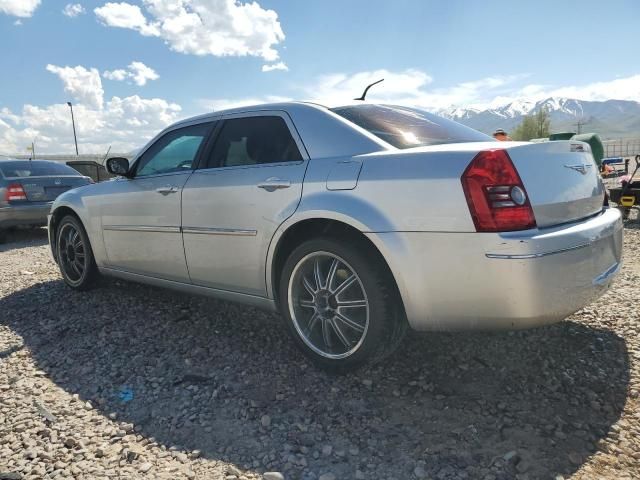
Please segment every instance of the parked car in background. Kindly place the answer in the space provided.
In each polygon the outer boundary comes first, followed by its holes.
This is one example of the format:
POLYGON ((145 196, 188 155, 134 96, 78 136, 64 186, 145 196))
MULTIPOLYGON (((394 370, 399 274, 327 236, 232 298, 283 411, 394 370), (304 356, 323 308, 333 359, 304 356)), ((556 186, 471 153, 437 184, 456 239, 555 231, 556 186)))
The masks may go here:
POLYGON ((71 161, 67 161, 66 164, 83 175, 91 178, 96 183, 114 178, 116 176, 109 173, 104 166, 94 161, 86 160, 75 160, 71 161))
POLYGON ((70 189, 91 183, 91 178, 82 175, 75 170, 59 162, 36 160, 0 160, 0 234, 8 228, 20 226, 42 226, 46 225, 52 202, 61 194, 70 189))
POLYGON ((604 190, 588 144, 571 140, 541 143, 501 142, 459 124, 416 109, 361 103, 332 109, 309 103, 282 103, 223 111, 181 121, 161 132, 130 162, 122 157, 107 160, 107 169, 121 178, 65 193, 55 201, 49 223, 51 249, 67 285, 78 290, 88 289, 99 273, 239 302, 280 311, 296 344, 319 366, 343 371, 383 358, 397 347, 409 325, 416 330, 526 328, 559 321, 601 296, 621 267, 622 225, 619 211, 603 207, 604 190))

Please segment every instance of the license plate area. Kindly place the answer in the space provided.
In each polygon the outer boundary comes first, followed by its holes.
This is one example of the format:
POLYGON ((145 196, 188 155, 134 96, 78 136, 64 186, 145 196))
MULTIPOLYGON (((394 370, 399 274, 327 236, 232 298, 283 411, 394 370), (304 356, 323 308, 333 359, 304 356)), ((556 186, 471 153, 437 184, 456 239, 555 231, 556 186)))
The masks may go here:
POLYGON ((53 200, 63 193, 69 190, 71 188, 68 186, 56 186, 54 187, 45 187, 45 194, 48 200, 53 200))

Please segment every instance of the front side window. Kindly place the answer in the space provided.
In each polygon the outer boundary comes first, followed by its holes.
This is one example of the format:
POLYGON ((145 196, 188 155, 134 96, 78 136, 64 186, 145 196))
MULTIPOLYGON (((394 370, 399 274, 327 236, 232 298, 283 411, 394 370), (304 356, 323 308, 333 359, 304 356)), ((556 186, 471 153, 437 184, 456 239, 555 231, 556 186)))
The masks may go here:
POLYGON ((208 163, 208 167, 220 167, 243 166, 282 162, 301 161, 302 157, 298 148, 284 120, 277 116, 257 116, 255 117, 239 118, 226 120, 219 134, 211 156, 208 163))
POLYGON ((453 143, 480 142, 493 141, 494 139, 477 131, 458 123, 429 113, 421 110, 397 106, 365 104, 331 109, 335 113, 350 121, 397 148, 403 149, 412 147, 453 143))
POLYGON ((193 168, 193 164, 200 148, 213 126, 209 123, 186 127, 169 132, 153 144, 142 156, 138 162, 136 176, 142 176, 182 172, 193 168))

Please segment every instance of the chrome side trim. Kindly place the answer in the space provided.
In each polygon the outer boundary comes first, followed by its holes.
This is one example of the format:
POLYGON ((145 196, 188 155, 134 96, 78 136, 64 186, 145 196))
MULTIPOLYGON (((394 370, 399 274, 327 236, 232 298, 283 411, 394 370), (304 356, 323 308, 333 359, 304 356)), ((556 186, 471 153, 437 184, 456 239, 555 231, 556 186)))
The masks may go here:
POLYGON ((224 228, 218 228, 196 227, 183 227, 182 232, 186 234, 193 234, 216 235, 222 235, 245 236, 256 236, 258 231, 254 230, 238 229, 224 228))
POLYGON ((102 230, 119 231, 146 232, 174 233, 180 233, 181 230, 180 227, 164 226, 145 226, 123 225, 105 225, 102 230))
POLYGON ((100 273, 125 280, 142 283, 163 288, 168 288, 189 294, 203 295, 226 301, 236 302, 262 309, 271 312, 277 312, 277 307, 275 301, 269 298, 236 292, 222 290, 153 277, 112 268, 104 267, 99 267, 100 273))
POLYGON ((587 247, 591 245, 591 243, 587 243, 579 245, 557 250, 547 252, 527 254, 498 254, 486 253, 485 256, 492 259, 517 259, 515 260, 540 258, 548 256, 562 253, 575 250, 581 249, 587 247))
POLYGON ((617 262, 610 267, 604 272, 596 277, 592 281, 593 286, 602 286, 606 285, 611 278, 618 273, 621 268, 621 262, 617 262))

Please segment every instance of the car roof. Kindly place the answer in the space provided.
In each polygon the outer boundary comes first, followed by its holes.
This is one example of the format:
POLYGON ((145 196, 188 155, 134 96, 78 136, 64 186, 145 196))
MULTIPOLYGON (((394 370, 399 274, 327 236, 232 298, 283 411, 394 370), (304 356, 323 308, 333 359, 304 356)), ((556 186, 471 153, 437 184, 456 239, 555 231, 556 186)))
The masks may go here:
POLYGON ((291 101, 287 102, 269 103, 243 106, 216 111, 180 120, 168 126, 154 137, 135 155, 133 162, 137 161, 141 154, 160 137, 170 131, 209 121, 213 122, 229 115, 238 114, 247 114, 264 111, 283 112, 288 114, 294 122, 299 135, 305 138, 305 147, 310 157, 327 157, 345 155, 354 155, 393 148, 378 137, 334 113, 326 106, 310 102, 291 101), (313 133, 321 130, 329 134, 333 141, 328 142, 313 133))
POLYGON ((2 158, 4 159, 0 159, 0 163, 14 162, 41 163, 56 164, 60 164, 65 165, 65 162, 61 161, 49 160, 40 160, 36 159, 32 160, 26 159, 2 158))
POLYGON ((240 113, 245 113, 263 111, 276 111, 280 110, 284 111, 297 110, 319 110, 317 109, 327 110, 326 106, 310 102, 293 101, 289 102, 282 102, 248 105, 218 110, 203 114, 183 119, 173 124, 173 126, 185 123, 191 123, 199 121, 213 120, 221 116, 230 115, 240 113))

